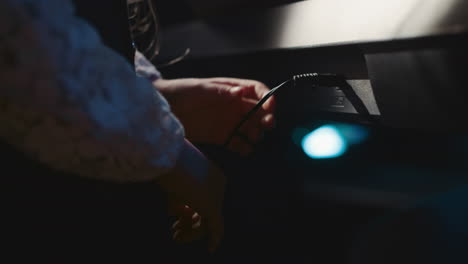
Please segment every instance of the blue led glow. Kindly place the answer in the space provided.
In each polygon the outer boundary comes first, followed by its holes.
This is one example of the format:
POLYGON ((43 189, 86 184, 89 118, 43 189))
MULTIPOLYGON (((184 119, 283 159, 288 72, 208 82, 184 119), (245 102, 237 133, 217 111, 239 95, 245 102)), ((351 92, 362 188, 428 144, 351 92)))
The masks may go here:
POLYGON ((338 157, 342 155, 346 152, 347 148, 347 142, 346 140, 336 127, 329 125, 325 125, 315 130, 308 134, 303 138, 301 143, 303 151, 311 158, 316 159, 321 159, 334 158, 338 157))
POLYGON ((360 144, 362 143, 369 137, 369 133, 368 129, 362 126, 357 125, 345 124, 337 124, 335 127, 346 140, 349 146, 350 145, 360 144))

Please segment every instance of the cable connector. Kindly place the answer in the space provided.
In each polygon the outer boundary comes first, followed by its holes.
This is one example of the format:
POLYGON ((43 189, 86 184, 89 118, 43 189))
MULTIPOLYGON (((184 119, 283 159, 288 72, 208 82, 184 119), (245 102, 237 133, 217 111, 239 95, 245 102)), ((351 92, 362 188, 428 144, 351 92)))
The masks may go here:
POLYGON ((346 81, 345 77, 340 75, 327 73, 323 74, 315 73, 304 73, 306 74, 301 74, 293 76, 294 86, 296 86, 304 84, 308 84, 313 86, 332 87, 341 86, 346 81))
POLYGON ((349 85, 344 76, 335 74, 327 73, 323 74, 319 73, 304 73, 302 74, 295 75, 290 79, 273 88, 250 110, 233 130, 225 142, 223 147, 227 147, 235 136, 239 134, 239 130, 245 122, 253 116, 268 99, 282 87, 292 82, 294 87, 307 84, 313 87, 338 87, 342 88, 345 93, 349 97, 353 97, 352 103, 358 112, 364 115, 369 116, 369 112, 362 101, 355 93, 351 86, 349 85))

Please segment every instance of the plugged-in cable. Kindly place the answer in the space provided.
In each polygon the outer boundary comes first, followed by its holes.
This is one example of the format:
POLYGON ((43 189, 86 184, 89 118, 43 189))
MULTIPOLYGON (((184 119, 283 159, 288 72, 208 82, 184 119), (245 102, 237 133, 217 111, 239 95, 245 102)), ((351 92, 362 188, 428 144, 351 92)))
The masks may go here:
POLYGON ((224 144, 224 147, 227 147, 235 136, 238 134, 239 129, 243 126, 245 122, 249 120, 253 114, 255 114, 270 97, 279 89, 289 83, 293 81, 293 79, 290 79, 273 88, 255 105, 243 118, 233 130, 227 139, 224 144))
POLYGON ((305 82, 313 87, 323 86, 324 87, 341 87, 347 96, 352 98, 351 102, 358 113, 367 116, 371 116, 367 108, 359 97, 355 95, 354 91, 343 76, 332 74, 306 73, 304 74, 294 75, 292 78, 271 89, 242 119, 234 129, 226 140, 223 146, 227 148, 235 136, 241 135, 239 132, 240 128, 261 108, 263 104, 281 88, 288 84, 292 83, 294 87, 301 85, 305 82))

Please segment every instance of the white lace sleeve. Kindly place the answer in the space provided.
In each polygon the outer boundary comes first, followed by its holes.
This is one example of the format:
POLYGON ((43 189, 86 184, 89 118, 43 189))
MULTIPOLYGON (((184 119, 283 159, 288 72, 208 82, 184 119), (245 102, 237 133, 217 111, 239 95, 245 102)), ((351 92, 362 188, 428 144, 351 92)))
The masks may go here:
POLYGON ((156 68, 140 51, 136 50, 135 55, 134 64, 135 62, 135 70, 137 75, 148 80, 153 83, 155 81, 161 78, 162 78, 161 74, 156 68))
POLYGON ((116 53, 102 44, 98 35, 86 22, 74 16, 72 4, 67 0, 1 0, 0 5, 0 121, 0 138, 56 169, 63 170, 94 178, 117 181, 139 181, 153 179, 174 166, 184 140, 183 128, 170 111, 168 104, 147 79, 137 77, 129 64, 116 53))

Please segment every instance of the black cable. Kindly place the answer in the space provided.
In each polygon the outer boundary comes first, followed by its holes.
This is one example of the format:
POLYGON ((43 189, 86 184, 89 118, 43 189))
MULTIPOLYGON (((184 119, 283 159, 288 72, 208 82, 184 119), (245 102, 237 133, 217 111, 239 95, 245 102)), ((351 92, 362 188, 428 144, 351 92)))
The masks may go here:
POLYGON ((302 82, 306 81, 313 86, 339 87, 344 88, 344 92, 348 95, 352 95, 353 99, 351 102, 355 108, 357 112, 370 118, 371 116, 367 108, 359 97, 355 93, 344 77, 339 75, 333 74, 306 73, 304 74, 294 75, 292 78, 271 89, 243 118, 233 130, 229 136, 226 140, 223 146, 226 148, 230 143, 235 136, 239 135, 239 131, 246 121, 250 119, 271 96, 287 84, 292 82, 294 87, 298 86, 302 82))
POLYGON ((223 146, 226 147, 229 145, 232 140, 238 133, 238 131, 247 120, 249 120, 252 115, 256 113, 259 109, 277 90, 293 80, 294 79, 290 79, 273 88, 255 105, 243 118, 233 130, 225 142, 223 146))

